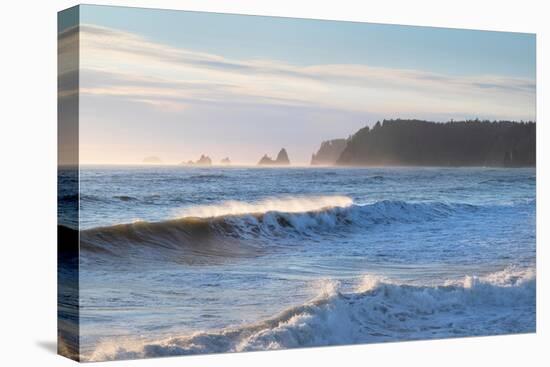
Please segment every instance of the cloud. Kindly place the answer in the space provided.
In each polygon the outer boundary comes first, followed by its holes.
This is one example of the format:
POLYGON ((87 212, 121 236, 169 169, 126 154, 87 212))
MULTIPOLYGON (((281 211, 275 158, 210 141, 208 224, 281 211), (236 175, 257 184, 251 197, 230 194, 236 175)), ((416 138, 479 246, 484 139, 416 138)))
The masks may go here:
POLYGON ((81 67, 80 94, 122 98, 163 108, 169 108, 176 112, 200 103, 266 103, 276 106, 299 106, 338 109, 348 111, 377 113, 389 117, 400 115, 420 117, 430 114, 456 114, 454 118, 495 116, 505 119, 535 119, 535 80, 497 75, 449 75, 418 70, 388 68, 357 64, 336 64, 296 65, 276 60, 240 60, 159 43, 134 33, 92 25, 80 25, 81 67))

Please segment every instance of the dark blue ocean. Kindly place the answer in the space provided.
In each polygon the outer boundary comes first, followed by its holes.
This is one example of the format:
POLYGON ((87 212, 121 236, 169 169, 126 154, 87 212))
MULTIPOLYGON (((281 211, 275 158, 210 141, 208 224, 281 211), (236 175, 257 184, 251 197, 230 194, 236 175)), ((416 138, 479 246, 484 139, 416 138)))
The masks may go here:
POLYGON ((93 360, 362 343, 530 332, 535 331, 535 238, 536 188, 535 169, 467 168, 209 168, 166 166, 83 166, 80 172, 80 329, 84 360, 93 360))

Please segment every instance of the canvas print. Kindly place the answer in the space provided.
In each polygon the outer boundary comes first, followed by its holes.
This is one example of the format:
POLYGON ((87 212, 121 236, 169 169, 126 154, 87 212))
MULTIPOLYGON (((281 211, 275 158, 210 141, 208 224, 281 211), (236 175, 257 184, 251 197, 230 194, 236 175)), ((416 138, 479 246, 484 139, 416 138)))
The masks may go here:
POLYGON ((535 34, 531 34, 103 6, 82 5, 59 12, 59 44, 58 311, 59 354, 84 362, 199 354, 253 351, 536 332, 536 115, 535 34))

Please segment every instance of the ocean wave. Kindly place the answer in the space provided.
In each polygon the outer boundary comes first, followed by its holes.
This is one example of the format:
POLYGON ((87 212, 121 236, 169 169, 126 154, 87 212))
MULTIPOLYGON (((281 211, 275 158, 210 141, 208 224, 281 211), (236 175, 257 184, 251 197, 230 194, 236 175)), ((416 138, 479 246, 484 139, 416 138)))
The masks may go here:
POLYGON ((289 308, 274 317, 250 325, 231 327, 215 331, 196 332, 188 335, 177 335, 157 340, 104 340, 86 359, 94 361, 210 353, 232 352, 380 342, 531 332, 535 332, 536 278, 534 269, 516 269, 512 268, 480 277, 468 276, 461 280, 452 280, 439 285, 424 285, 404 284, 368 274, 358 283, 354 291, 347 293, 342 292, 338 282, 327 280, 316 298, 301 305, 289 308))
POLYGON ((536 177, 534 176, 529 176, 523 177, 519 176, 521 177, 509 177, 495 178, 489 179, 479 182, 480 185, 485 185, 485 184, 489 185, 496 184, 507 184, 528 183, 536 183, 536 177))
POLYGON ((124 195, 117 195, 112 197, 121 201, 137 201, 138 199, 136 197, 124 195))
POLYGON ((215 174, 217 173, 208 174, 204 173, 206 174, 201 174, 193 175, 185 179, 185 180, 190 181, 217 181, 221 179, 228 178, 228 176, 224 174, 215 174))
POLYGON ((137 221, 132 223, 93 228, 81 231, 81 250, 90 253, 124 256, 144 256, 150 259, 158 258, 165 260, 200 263, 199 257, 212 258, 223 258, 256 256, 263 252, 260 240, 279 235, 304 233, 308 228, 335 225, 340 215, 332 210, 342 209, 344 205, 351 205, 351 199, 344 197, 314 197, 312 198, 290 198, 266 200, 255 203, 228 202, 214 206, 199 206, 188 209, 179 219, 156 222, 137 221))
POLYGON ((81 250, 97 253, 109 253, 115 255, 152 255, 146 249, 155 249, 161 256, 161 250, 171 251, 168 257, 173 259, 173 252, 178 253, 178 260, 192 255, 225 256, 256 256, 264 251, 266 245, 273 245, 275 238, 290 237, 302 239, 334 232, 338 228, 349 231, 355 228, 361 231, 370 226, 399 222, 407 223, 439 219, 462 213, 472 213, 480 208, 467 204, 451 204, 438 202, 422 203, 412 203, 400 201, 382 201, 366 205, 354 204, 351 198, 343 196, 324 196, 322 197, 301 197, 269 199, 254 203, 226 202, 219 205, 190 207, 181 213, 181 218, 159 222, 138 221, 133 223, 88 229, 81 232, 81 250))
MULTIPOLYGON (((99 197, 95 195, 91 195, 75 193, 71 193, 67 194, 61 195, 57 198, 61 201, 66 202, 70 202, 85 201, 92 202, 102 201, 102 199, 99 197)), ((103 200, 107 200, 108 199, 103 199, 103 200)))
POLYGON ((351 206, 353 202, 351 198, 344 196, 305 196, 303 197, 293 197, 269 198, 251 203, 239 201, 227 201, 217 205, 203 205, 190 207, 183 210, 180 214, 181 217, 211 218, 232 216, 255 215, 265 214, 270 212, 287 213, 296 213, 317 212, 333 208, 351 206))

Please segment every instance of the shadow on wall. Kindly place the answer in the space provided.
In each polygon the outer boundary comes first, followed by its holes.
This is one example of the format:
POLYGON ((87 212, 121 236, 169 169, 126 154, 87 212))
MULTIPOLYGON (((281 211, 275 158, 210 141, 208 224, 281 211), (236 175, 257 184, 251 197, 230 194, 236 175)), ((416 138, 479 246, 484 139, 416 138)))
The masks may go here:
POLYGON ((57 354, 57 343, 55 340, 52 340, 48 341, 37 341, 36 344, 38 346, 50 353, 57 354))

